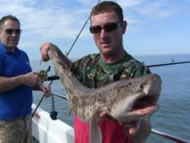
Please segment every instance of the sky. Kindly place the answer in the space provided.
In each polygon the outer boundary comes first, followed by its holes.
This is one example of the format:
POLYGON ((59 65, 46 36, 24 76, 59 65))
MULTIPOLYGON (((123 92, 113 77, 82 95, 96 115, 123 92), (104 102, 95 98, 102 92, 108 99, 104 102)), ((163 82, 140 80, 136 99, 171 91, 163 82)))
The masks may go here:
MULTIPOLYGON (((135 56, 142 55, 154 55, 177 54, 190 54, 190 0, 112 0, 119 3, 123 9, 124 15, 124 19, 127 20, 128 24, 127 30, 123 38, 124 46, 127 52, 135 56)), ((39 48, 42 43, 47 42, 51 42, 58 46, 64 53, 68 52, 70 48, 88 17, 92 7, 99 1, 97 0, 10 0, 0 0, 0 17, 7 15, 11 15, 15 16, 20 20, 22 32, 18 47, 26 52, 31 60, 38 60, 41 58, 39 48)), ((81 57, 91 53, 97 53, 98 51, 94 43, 93 38, 89 30, 89 21, 68 56, 73 59, 81 57)))

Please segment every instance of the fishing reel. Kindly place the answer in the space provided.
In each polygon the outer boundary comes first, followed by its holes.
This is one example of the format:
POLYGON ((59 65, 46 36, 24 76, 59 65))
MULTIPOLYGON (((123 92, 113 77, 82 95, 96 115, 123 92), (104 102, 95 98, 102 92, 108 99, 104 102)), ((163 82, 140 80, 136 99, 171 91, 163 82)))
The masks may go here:
MULTIPOLYGON (((48 72, 50 71, 51 67, 50 66, 45 70, 41 70, 39 73, 39 82, 42 83, 48 79, 48 72)), ((54 96, 53 93, 51 96, 52 100, 51 98, 52 106, 52 110, 50 114, 50 116, 52 120, 56 120, 57 119, 57 115, 58 113, 59 112, 55 111, 54 96)), ((53 80, 51 80, 50 86, 51 84, 53 80)))
POLYGON ((39 77, 39 82, 42 83, 46 80, 48 76, 48 72, 50 71, 51 67, 52 66, 47 66, 49 67, 45 70, 40 70, 39 75, 38 73, 39 77))

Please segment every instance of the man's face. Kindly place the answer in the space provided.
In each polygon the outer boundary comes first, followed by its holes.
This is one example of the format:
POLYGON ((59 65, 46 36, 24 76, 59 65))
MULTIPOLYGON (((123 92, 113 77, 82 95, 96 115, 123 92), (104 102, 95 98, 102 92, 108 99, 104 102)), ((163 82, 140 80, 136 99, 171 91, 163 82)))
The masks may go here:
POLYGON ((6 20, 0 29, 0 39, 1 43, 7 47, 8 47, 8 50, 13 51, 14 51, 14 50, 18 44, 20 36, 21 30, 20 31, 20 26, 18 22, 11 20, 6 20))
POLYGON ((121 50, 123 49, 122 44, 122 36, 125 32, 126 27, 126 23, 122 22, 120 22, 118 17, 115 12, 106 12, 91 16, 91 26, 90 30, 93 34, 96 45, 98 48, 101 54, 105 56, 110 56, 115 54, 121 50))

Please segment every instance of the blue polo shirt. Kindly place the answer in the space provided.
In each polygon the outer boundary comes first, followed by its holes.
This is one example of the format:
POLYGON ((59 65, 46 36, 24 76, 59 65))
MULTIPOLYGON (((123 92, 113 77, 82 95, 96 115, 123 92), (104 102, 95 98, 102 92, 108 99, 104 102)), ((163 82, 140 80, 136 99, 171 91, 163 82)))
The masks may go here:
MULTIPOLYGON (((14 119, 15 118, 22 117, 26 115, 31 114, 31 107, 33 99, 32 98, 32 88, 25 85, 21 85, 11 90, 3 92, 0 92, 0 120, 14 119)), ((16 47, 15 53, 10 53, 12 52, 7 51, 7 49, 4 45, 0 43, 0 76, 5 77, 13 77, 15 76, 24 74, 32 71, 32 70, 29 63, 29 59, 25 52, 17 48, 16 47)))

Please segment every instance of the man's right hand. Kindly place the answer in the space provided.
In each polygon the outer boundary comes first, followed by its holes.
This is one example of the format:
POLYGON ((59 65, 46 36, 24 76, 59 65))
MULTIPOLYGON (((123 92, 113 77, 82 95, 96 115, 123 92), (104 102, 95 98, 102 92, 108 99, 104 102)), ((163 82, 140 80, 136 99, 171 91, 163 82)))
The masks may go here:
POLYGON ((49 59, 49 57, 48 52, 50 48, 55 48, 57 47, 53 44, 48 42, 43 43, 40 47, 40 50, 43 62, 44 61, 48 61, 49 59))
POLYGON ((32 87, 38 84, 39 84, 40 79, 39 78, 38 73, 33 72, 29 72, 31 73, 28 73, 24 75, 23 76, 23 84, 28 85, 26 86, 32 87))

